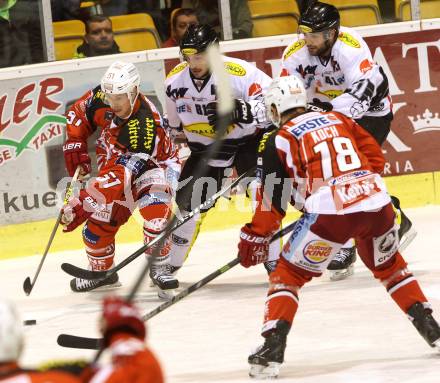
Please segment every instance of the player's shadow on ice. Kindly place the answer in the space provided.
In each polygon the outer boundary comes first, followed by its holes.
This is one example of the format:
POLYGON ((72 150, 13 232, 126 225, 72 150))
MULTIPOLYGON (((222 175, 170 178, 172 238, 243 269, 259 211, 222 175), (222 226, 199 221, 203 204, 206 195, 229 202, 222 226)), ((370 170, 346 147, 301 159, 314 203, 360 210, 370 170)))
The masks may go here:
MULTIPOLYGON (((232 294, 237 295, 241 298, 246 296, 253 297, 260 295, 268 290, 268 278, 265 276, 257 276, 256 278, 252 277, 246 278, 237 278, 228 282, 213 281, 197 290, 198 297, 210 299, 214 296, 221 298, 221 297, 230 298, 232 294), (258 281, 253 281, 253 279, 258 279, 258 281)), ((357 270, 354 275, 344 280, 338 281, 330 281, 327 273, 320 278, 313 279, 311 283, 305 285, 301 290, 303 293, 312 292, 318 292, 323 289, 327 292, 332 291, 336 293, 354 289, 358 291, 364 289, 370 289, 376 287, 382 287, 381 283, 373 277, 372 273, 366 269, 357 270)), ((184 282, 180 281, 180 287, 178 291, 187 288, 196 282, 184 282)), ((417 271, 416 278, 428 274, 427 271, 417 271)))
MULTIPOLYGON (((386 370, 386 367, 393 363, 398 363, 398 366, 403 366, 405 362, 417 362, 428 359, 439 360, 440 356, 437 354, 428 354, 424 353, 415 357, 375 358, 371 358, 352 360, 347 360, 339 362, 315 364, 306 364, 293 360, 285 361, 281 369, 277 382, 294 382, 301 378, 306 378, 309 382, 311 378, 316 377, 316 382, 323 382, 329 379, 334 382, 337 375, 332 377, 331 374, 345 374, 338 380, 342 382, 349 378, 349 382, 370 382, 368 375, 365 375, 361 370, 357 372, 352 369, 366 365, 372 367, 373 374, 375 369, 379 370, 386 370)), ((218 370, 202 370, 189 373, 177 374, 172 376, 173 381, 184 382, 207 382, 211 381, 240 382, 251 381, 248 376, 248 370, 246 366, 242 369, 229 370, 224 367, 218 370)), ((258 382, 266 382, 266 380, 251 380, 258 382)))

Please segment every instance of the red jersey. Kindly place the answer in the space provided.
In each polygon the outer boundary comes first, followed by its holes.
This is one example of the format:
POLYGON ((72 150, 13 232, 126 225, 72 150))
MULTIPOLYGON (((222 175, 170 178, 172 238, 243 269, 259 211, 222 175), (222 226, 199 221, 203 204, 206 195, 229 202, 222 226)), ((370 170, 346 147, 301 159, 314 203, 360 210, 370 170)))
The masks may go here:
MULTIPOLYGON (((109 219, 114 201, 122 201, 133 202, 137 200, 137 187, 142 188, 141 184, 135 186, 135 181, 142 173, 155 167, 164 168, 170 187, 174 187, 181 169, 177 148, 162 125, 162 118, 152 102, 142 95, 137 98, 131 115, 126 120, 122 120, 115 116, 111 108, 104 103, 104 93, 97 87, 78 100, 70 109, 67 114, 67 135, 69 139, 87 140, 95 130, 100 129, 99 137, 96 142, 96 150, 99 174, 92 185, 98 192, 95 197, 100 206, 99 211, 95 214, 95 218, 106 221, 109 219)), ((144 184, 146 180, 141 180, 137 183, 144 184)))
POLYGON ((159 363, 155 356, 142 341, 128 334, 119 334, 114 336, 108 349, 111 353, 111 363, 103 366, 97 370, 89 381, 91 383, 164 383, 164 378, 163 373, 159 363))
POLYGON ((385 162, 381 149, 373 137, 353 120, 338 112, 308 112, 300 115, 286 123, 276 132, 262 141, 260 149, 265 147, 262 157, 262 167, 260 173, 265 204, 260 204, 254 217, 253 224, 259 222, 260 232, 265 234, 276 229, 287 208, 287 203, 285 190, 280 190, 288 184, 293 195, 293 203, 298 209, 309 213, 326 214, 346 214, 377 209, 389 203, 390 199, 380 175, 383 169, 385 162), (268 175, 273 173, 284 180, 279 186, 271 184, 268 175), (272 215, 271 220, 266 214, 272 215))
POLYGON ((172 166, 180 172, 180 165, 174 145, 163 127, 163 122, 160 114, 152 102, 146 97, 140 94, 135 102, 132 114, 128 119, 122 120, 115 116, 111 108, 104 101, 104 94, 99 86, 87 92, 78 100, 72 106, 67 113, 67 139, 75 139, 85 141, 98 129, 99 136, 96 142, 96 149, 98 169, 105 167, 109 159, 127 151, 118 144, 118 138, 121 130, 126 130, 130 141, 135 137, 130 136, 133 127, 144 128, 148 130, 147 134, 154 138, 153 142, 149 142, 147 147, 137 149, 136 151, 146 153, 154 157, 161 166, 172 166))

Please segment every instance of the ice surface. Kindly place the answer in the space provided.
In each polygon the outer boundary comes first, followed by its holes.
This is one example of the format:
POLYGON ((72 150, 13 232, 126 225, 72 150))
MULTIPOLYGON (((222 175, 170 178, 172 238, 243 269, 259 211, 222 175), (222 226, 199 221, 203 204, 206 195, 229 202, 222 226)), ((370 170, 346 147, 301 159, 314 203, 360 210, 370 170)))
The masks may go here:
MULTIPOLYGON (((344 281, 332 282, 325 276, 306 285, 300 293, 300 307, 288 340, 285 363, 281 369, 280 382, 367 383, 440 382, 440 354, 429 347, 390 298, 381 284, 374 280, 367 269, 358 260, 354 276, 344 281)), ((266 273, 261 265, 248 270, 237 266, 213 282, 153 318, 148 325, 148 342, 162 361, 168 382, 249 382, 247 360, 248 353, 262 341, 259 334, 267 285, 266 273)), ((61 348, 56 343, 57 334, 64 333, 86 336, 97 336, 97 320, 102 292, 75 294, 69 290, 69 277, 60 268, 61 262, 70 262, 82 266, 86 265, 85 254, 81 252, 50 253, 32 294, 27 298, 21 287, 26 276, 33 276, 39 261, 38 256, 0 262, 0 290, 2 295, 14 300, 18 305, 24 319, 37 319, 37 326, 26 327, 26 346, 22 361, 27 367, 49 359, 64 358, 91 357, 95 352, 61 348)), ((404 255, 433 305, 436 316, 440 320, 440 271, 439 228, 440 206, 407 210, 419 233, 404 255)), ((237 229, 205 234, 200 236, 187 262, 178 275, 184 288, 236 257, 237 229)), ((126 294, 145 261, 138 259, 119 274, 124 287, 116 291, 126 294)), ((145 283, 137 299, 142 312, 147 312, 160 304, 153 289, 145 283)), ((118 260, 135 250, 137 245, 117 246, 118 260)), ((45 247, 43 242, 35 246, 45 247)))

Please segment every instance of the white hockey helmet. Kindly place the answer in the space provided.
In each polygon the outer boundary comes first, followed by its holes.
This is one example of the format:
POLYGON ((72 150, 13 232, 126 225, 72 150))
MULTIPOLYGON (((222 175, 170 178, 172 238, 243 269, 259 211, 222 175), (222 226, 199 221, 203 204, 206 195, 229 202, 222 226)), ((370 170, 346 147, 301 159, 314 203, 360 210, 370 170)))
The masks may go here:
POLYGON ((23 346, 23 325, 19 315, 16 309, 10 302, 0 299, 0 363, 4 362, 17 361, 21 353, 23 346))
POLYGON ((289 76, 279 77, 274 79, 267 89, 264 97, 266 106, 267 113, 269 118, 276 126, 280 126, 281 114, 290 109, 301 107, 306 107, 307 103, 307 94, 302 79, 296 76, 293 75, 289 76), (277 111, 277 115, 273 115, 272 108, 273 105, 277 111))
POLYGON ((139 93, 140 79, 139 73, 135 65, 131 63, 119 61, 116 61, 108 68, 101 80, 101 89, 104 94, 127 94, 130 101, 130 105, 133 107, 135 101, 139 93))

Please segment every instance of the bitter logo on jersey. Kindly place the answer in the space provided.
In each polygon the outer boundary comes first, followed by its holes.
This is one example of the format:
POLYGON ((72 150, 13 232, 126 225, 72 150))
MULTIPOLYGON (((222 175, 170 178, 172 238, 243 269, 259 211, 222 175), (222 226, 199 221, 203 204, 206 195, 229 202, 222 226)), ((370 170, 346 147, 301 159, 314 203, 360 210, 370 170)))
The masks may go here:
POLYGON ((183 62, 181 63, 175 67, 168 73, 167 78, 169 78, 180 72, 188 66, 188 64, 187 62, 183 62))
POLYGON ((285 60, 293 54, 302 48, 306 45, 306 43, 304 39, 300 39, 290 46, 284 55, 283 59, 285 60))
POLYGON ((225 62, 225 68, 228 73, 237 76, 245 76, 246 74, 246 70, 240 65, 236 63, 230 62, 225 62))
POLYGON ((361 46, 358 40, 356 39, 351 35, 345 32, 341 32, 339 35, 338 39, 345 43, 347 45, 356 48, 361 48, 361 46))

